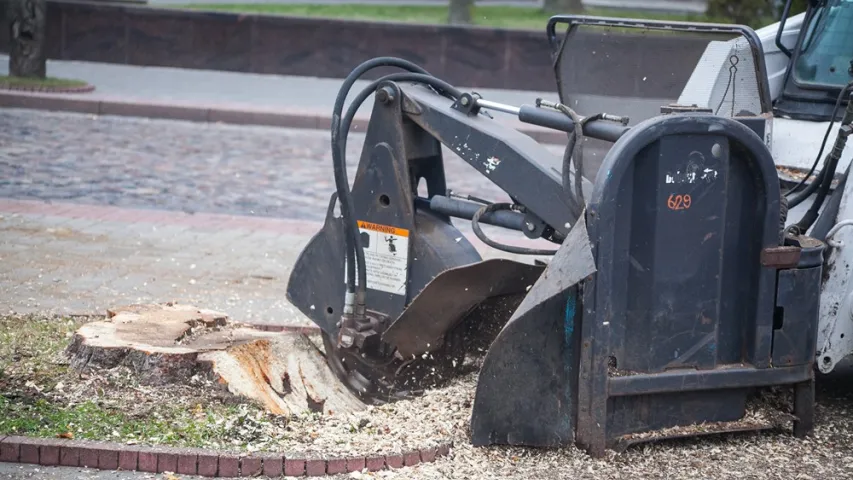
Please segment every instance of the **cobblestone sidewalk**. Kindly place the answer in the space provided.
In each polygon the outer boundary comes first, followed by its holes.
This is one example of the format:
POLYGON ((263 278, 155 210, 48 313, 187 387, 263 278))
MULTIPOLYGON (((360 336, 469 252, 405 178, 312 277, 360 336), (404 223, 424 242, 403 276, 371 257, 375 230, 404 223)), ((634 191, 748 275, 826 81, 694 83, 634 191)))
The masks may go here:
MULTIPOLYGON (((261 323, 301 325, 308 322, 284 297, 290 269, 306 242, 320 227, 333 186, 327 132, 202 124, 185 122, 0 110, 0 266, 0 312, 33 312, 92 313, 122 303, 181 301, 227 312, 238 320, 261 323)), ((484 177, 448 152, 447 173, 452 188, 499 200, 507 197, 484 177)), ((354 134, 348 144, 351 178, 358 159, 364 135, 354 134)), ((486 258, 504 255, 484 247, 474 239, 486 258)), ((472 239, 469 226, 463 220, 459 228, 472 239)), ((492 237, 502 231, 484 227, 492 237)), ((514 242, 521 235, 516 235, 502 241, 514 242)), ((556 162, 557 156, 542 161, 556 162)))

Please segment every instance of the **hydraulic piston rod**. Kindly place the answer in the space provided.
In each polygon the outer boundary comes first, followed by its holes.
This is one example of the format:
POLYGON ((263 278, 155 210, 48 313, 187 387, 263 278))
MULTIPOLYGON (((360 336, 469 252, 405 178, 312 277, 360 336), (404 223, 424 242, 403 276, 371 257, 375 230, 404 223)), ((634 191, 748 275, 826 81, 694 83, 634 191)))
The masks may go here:
MULTIPOLYGON (((519 107, 481 99, 476 99, 477 107, 484 108, 516 116, 522 122, 570 133, 574 131, 574 122, 567 116, 557 111, 545 109, 530 105, 523 105, 519 107)), ((603 119, 587 123, 584 128, 584 135, 594 138, 611 142, 618 140, 631 127, 603 119)))

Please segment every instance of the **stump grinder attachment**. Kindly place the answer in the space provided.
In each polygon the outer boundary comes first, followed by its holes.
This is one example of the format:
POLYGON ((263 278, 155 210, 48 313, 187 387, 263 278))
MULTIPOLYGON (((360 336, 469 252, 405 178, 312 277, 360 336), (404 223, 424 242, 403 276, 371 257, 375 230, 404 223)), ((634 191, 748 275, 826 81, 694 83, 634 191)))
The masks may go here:
MULTIPOLYGON (((385 402, 416 393, 457 371, 466 355, 484 351, 471 421, 473 443, 548 446, 578 444, 594 454, 647 439, 652 431, 667 436, 762 428, 744 419, 750 394, 757 387, 790 387, 793 392, 794 433, 802 436, 812 429, 814 355, 823 244, 811 238, 784 236, 779 183, 772 157, 762 140, 762 117, 723 118, 694 108, 668 108, 659 116, 628 127, 626 120, 609 114, 581 118, 565 105, 544 100, 516 108, 460 91, 408 61, 380 57, 360 65, 346 80, 335 105, 332 130, 333 163, 337 188, 329 202, 325 223, 301 254, 290 276, 287 298, 322 329, 328 361, 341 380, 367 402, 385 402), (512 202, 498 203, 449 193, 441 148, 445 146, 505 192, 512 202), (569 143, 560 173, 539 163, 552 154, 528 136, 495 119, 487 112, 506 112, 524 122, 568 132, 569 143), (375 102, 352 188, 347 178, 345 157, 347 133, 359 104, 375 93, 375 102), (581 136, 613 142, 593 183, 582 179, 581 136), (498 226, 555 244, 552 250, 503 245, 485 235, 480 224, 498 226), (533 254, 538 260, 484 259, 450 219, 471 221, 475 235, 487 245, 516 255, 533 254), (404 70, 373 81, 342 114, 346 94, 357 78, 374 67, 397 67, 404 70), (423 179, 427 194, 417 193, 423 179)), ((553 17, 548 31, 556 24, 584 22, 584 17, 553 17)))

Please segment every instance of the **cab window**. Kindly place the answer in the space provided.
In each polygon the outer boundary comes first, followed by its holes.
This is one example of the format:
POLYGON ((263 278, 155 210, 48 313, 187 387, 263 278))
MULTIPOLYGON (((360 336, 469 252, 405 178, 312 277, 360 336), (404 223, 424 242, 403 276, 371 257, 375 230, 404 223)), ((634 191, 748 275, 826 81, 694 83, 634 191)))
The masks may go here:
POLYGON ((799 85, 839 87, 853 81, 853 0, 828 0, 811 16, 794 71, 794 78, 799 85))

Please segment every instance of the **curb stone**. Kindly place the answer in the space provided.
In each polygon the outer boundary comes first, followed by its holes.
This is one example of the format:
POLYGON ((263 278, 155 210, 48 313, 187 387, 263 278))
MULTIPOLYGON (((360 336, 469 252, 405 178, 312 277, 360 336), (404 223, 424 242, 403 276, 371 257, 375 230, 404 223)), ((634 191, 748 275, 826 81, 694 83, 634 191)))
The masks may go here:
MULTIPOLYGON (((123 101, 100 99, 72 98, 27 92, 0 91, 0 107, 70 112, 97 115, 111 115, 241 125, 249 125, 288 128, 328 130, 331 126, 331 114, 327 112, 314 112, 294 110, 271 111, 241 107, 229 108, 217 106, 195 105, 178 105, 145 101, 123 101)), ((564 132, 536 127, 528 128, 523 125, 516 127, 518 131, 543 144, 565 144, 567 136, 564 132)), ((364 118, 356 118, 351 125, 353 129, 364 132, 367 128, 368 120, 364 118)))
POLYGON ((268 477, 287 476, 323 476, 363 470, 375 471, 432 462, 451 453, 452 443, 443 443, 437 447, 428 447, 399 454, 356 456, 350 457, 332 456, 328 457, 287 453, 273 453, 251 454, 192 448, 154 447, 107 442, 41 438, 18 436, 0 436, 0 462, 53 466, 57 465, 116 471, 120 470, 156 473, 171 472, 208 477, 228 478, 263 475, 268 477))
POLYGON ((65 93, 88 93, 95 90, 95 86, 89 84, 75 87, 56 87, 32 85, 15 85, 0 82, 0 90, 29 92, 34 93, 54 93, 58 94, 65 93))

